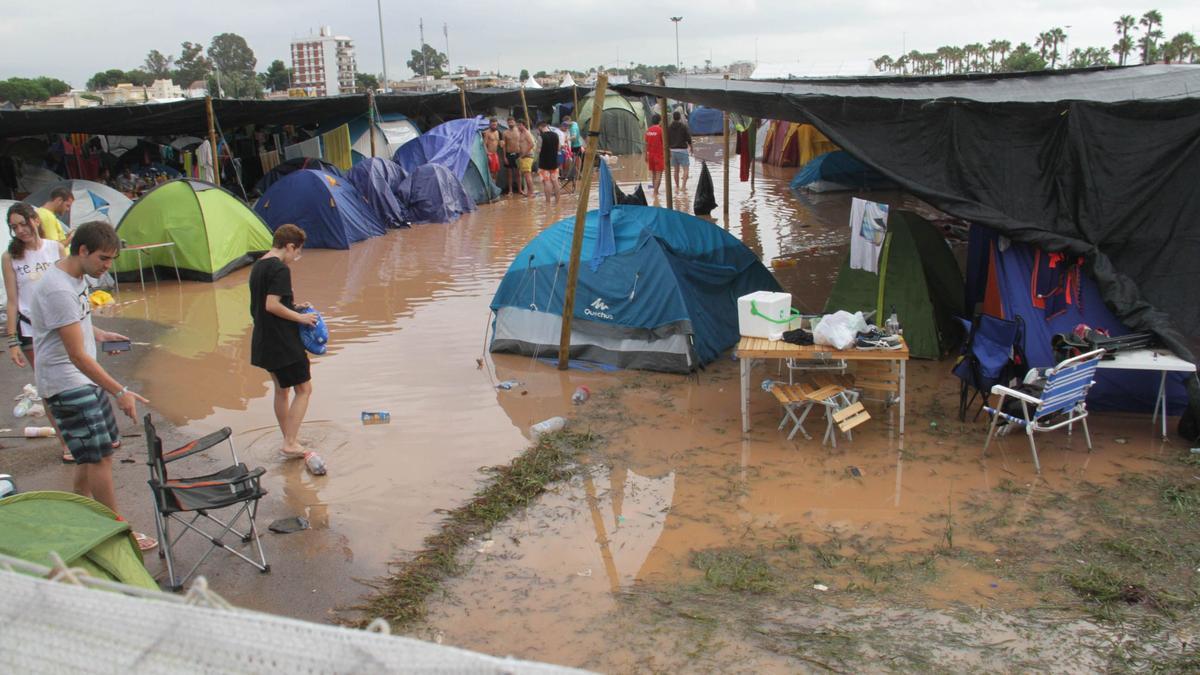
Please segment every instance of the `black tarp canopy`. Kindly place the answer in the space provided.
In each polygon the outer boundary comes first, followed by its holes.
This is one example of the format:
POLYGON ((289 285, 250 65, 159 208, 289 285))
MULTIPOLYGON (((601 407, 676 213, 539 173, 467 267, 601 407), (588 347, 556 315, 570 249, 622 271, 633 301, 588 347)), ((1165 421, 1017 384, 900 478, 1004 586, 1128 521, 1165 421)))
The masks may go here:
MULTIPOLYGON (((49 133, 81 133, 140 136, 179 135, 202 135, 208 130, 204 99, 130 106, 106 106, 69 110, 30 110, 0 111, 0 138, 49 133)), ((337 118, 345 119, 368 111, 368 97, 365 93, 330 97, 269 100, 213 99, 213 108, 217 123, 225 130, 249 125, 288 124, 302 126, 337 118)), ((462 100, 458 91, 444 92, 376 95, 376 107, 382 113, 400 113, 410 117, 433 115, 445 118, 456 118, 462 115, 462 100)), ((487 114, 495 107, 517 108, 521 103, 520 89, 492 89, 467 90, 466 99, 469 114, 487 114)), ((525 90, 526 102, 531 109, 546 107, 586 96, 590 88, 560 88, 525 90)))
MULTIPOLYGON (((1200 66, 1157 65, 1023 74, 926 78, 861 78, 773 81, 769 82, 673 77, 663 86, 634 84, 615 87, 627 93, 660 96, 756 117, 810 123, 846 151, 916 195, 951 215, 994 228, 1007 236, 1050 250, 1083 255, 1109 307, 1130 329, 1155 331, 1174 352, 1192 361, 1191 348, 1200 329, 1200 175, 1200 66)), ((1188 424, 1194 424, 1199 387, 1193 377, 1188 424)))

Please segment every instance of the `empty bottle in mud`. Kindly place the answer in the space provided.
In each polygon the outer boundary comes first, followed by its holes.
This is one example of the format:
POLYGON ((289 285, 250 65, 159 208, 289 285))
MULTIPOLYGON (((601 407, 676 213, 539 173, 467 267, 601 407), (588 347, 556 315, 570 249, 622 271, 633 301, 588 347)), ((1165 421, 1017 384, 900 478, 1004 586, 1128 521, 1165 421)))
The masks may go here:
POLYGON ((577 405, 584 403, 590 396, 590 391, 588 387, 584 386, 579 386, 572 395, 572 402, 577 405))
POLYGON ((566 419, 560 416, 556 416, 545 420, 531 426, 530 433, 533 440, 538 440, 542 435, 555 432, 563 429, 566 424, 566 419))
POLYGON ((363 411, 361 414, 361 419, 363 424, 386 424, 390 423, 390 413, 386 411, 363 411))
POLYGON ((316 452, 311 451, 304 453, 304 459, 306 467, 313 475, 318 476, 325 475, 327 471, 325 463, 321 457, 316 452))

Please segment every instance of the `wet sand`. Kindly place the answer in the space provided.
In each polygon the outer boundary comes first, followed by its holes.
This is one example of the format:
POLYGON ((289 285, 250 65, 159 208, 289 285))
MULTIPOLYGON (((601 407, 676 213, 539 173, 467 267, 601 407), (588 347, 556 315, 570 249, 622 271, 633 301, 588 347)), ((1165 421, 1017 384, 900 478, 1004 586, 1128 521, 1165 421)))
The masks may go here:
MULTIPOLYGON (((1007 479, 1021 485, 1037 483, 1024 438, 1005 439, 981 462, 982 423, 960 427, 953 418, 958 390, 947 363, 916 362, 910 367, 908 432, 902 440, 895 433, 895 410, 872 406, 873 420, 835 450, 777 433, 778 407, 764 392, 752 390, 753 430, 740 435, 736 361, 724 357, 693 378, 639 373, 563 373, 530 358, 485 354, 489 299, 516 252, 543 227, 575 212, 573 194, 555 203, 509 196, 451 224, 419 226, 357 244, 349 251, 307 251, 292 273, 297 297, 321 309, 332 332, 328 354, 313 359, 314 394, 301 440, 324 456, 330 474, 314 479, 295 461, 280 460, 267 373, 249 366, 248 269, 211 284, 165 282, 141 290, 125 285, 111 319, 144 345, 129 370, 174 441, 230 426, 245 462, 268 468, 261 526, 288 514, 309 516, 314 530, 292 535, 266 535, 271 575, 215 557, 201 569, 216 590, 240 606, 320 621, 357 602, 366 589, 356 581, 385 574, 389 560, 404 559, 440 522, 437 510, 462 503, 477 487, 481 467, 507 462, 527 447, 529 424, 565 413, 605 434, 606 449, 591 461, 588 476, 556 488, 537 505, 511 520, 467 556, 475 561, 468 575, 451 583, 419 633, 470 649, 613 671, 686 662, 655 659, 676 637, 645 633, 624 599, 641 587, 695 577, 688 557, 696 550, 787 539, 870 538, 898 552, 928 550, 942 535, 938 515, 1007 479), (596 394, 582 409, 569 404, 570 393, 584 383, 596 394), (363 426, 359 412, 389 410, 391 424, 363 426), (525 383, 513 391, 498 391, 494 384, 510 378, 525 383)), ((755 192, 734 179, 728 222, 719 205, 713 218, 764 259, 804 312, 820 312, 846 248, 849 194, 793 196, 786 185, 795 170, 760 166, 755 192)), ((1110 483, 1122 472, 1143 470, 1174 446, 1153 438, 1147 417, 1104 415, 1092 418, 1096 451, 1088 455, 1080 437, 1048 437, 1042 456, 1046 484, 1063 491, 1082 481, 1110 483)), ((989 586, 995 580, 964 570, 947 570, 936 588, 919 590, 921 605, 936 608, 989 595, 997 609, 1021 607, 1030 599, 989 586)), ((140 463, 118 466, 118 493, 136 527, 152 530, 140 441, 125 452, 140 463)), ((69 469, 41 461, 32 463, 24 488, 69 488, 69 469)), ((719 651, 719 664, 795 668, 795 661, 754 656, 735 646, 719 651)), ((612 167, 625 192, 647 178, 641 157, 625 157, 612 167)), ((718 200, 722 201, 719 140, 702 139, 697 155, 709 157, 718 200)), ((675 205, 690 210, 699 163, 675 205)), ((5 391, 21 387, 9 367, 4 374, 5 391)), ((885 191, 869 197, 898 204, 903 196, 885 191)), ((147 557, 152 573, 163 572, 156 556, 147 557)), ((760 366, 753 381, 777 374, 760 366)))

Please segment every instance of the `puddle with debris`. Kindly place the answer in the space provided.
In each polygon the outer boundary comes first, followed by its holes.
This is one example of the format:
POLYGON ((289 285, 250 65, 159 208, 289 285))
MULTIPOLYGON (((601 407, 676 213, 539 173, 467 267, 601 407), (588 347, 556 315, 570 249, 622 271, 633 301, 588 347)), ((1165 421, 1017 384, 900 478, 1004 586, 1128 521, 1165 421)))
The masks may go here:
MULTIPOLYGON (((873 419, 835 450, 778 433, 779 407, 755 385, 751 393, 752 432, 741 435, 736 362, 724 357, 693 378, 633 372, 562 372, 533 359, 483 353, 490 298, 513 257, 542 227, 574 213, 574 196, 555 204, 512 196, 450 224, 418 226, 357 244, 349 251, 309 250, 292 272, 297 298, 321 309, 332 334, 328 354, 313 359, 314 392, 301 440, 324 455, 330 475, 314 480, 279 459, 268 375, 250 366, 247 269, 212 284, 158 284, 142 292, 124 288, 119 315, 158 322, 170 327, 144 355, 139 376, 154 409, 191 434, 230 425, 250 462, 267 466, 266 489, 318 529, 336 533, 347 565, 338 604, 352 607, 366 590, 348 579, 377 577, 435 530, 441 516, 433 509, 461 504, 477 488, 480 467, 508 462, 527 446, 530 424, 561 413, 604 435, 605 447, 588 461, 588 471, 497 528, 489 543, 463 553, 474 563, 464 577, 451 581, 417 633, 471 649, 607 670, 687 666, 737 669, 820 667, 783 650, 748 643, 700 610, 669 605, 672 586, 700 583, 717 572, 697 568, 697 551, 759 551, 773 565, 796 565, 787 593, 821 609, 803 618, 776 597, 758 607, 764 645, 859 612, 884 617, 884 605, 911 602, 917 619, 894 607, 878 626, 917 635, 917 627, 950 623, 963 605, 1000 613, 1036 604, 1035 593, 1003 579, 1003 559, 987 532, 972 529, 971 503, 1005 486, 1041 486, 1068 493, 1081 483, 1107 484, 1123 473, 1149 470, 1172 449, 1151 438, 1149 420, 1108 415, 1092 418, 1097 451, 1088 455, 1080 437, 1047 439, 1042 455, 1045 482, 1036 479, 1023 438, 1005 439, 981 462, 982 424, 960 426, 953 418, 958 392, 947 363, 914 362, 910 369, 907 434, 897 435, 897 410, 870 406, 873 419), (996 556, 996 575, 985 574, 940 551, 958 548, 996 556), (390 410, 391 424, 363 426, 358 417, 363 410, 390 410), (570 394, 583 383, 594 393, 587 405, 571 406, 570 394), (495 389, 505 379, 523 383, 508 390, 495 389)), ((755 191, 734 180, 727 224, 719 206, 713 216, 767 263, 803 312, 820 313, 847 245, 848 194, 794 196, 786 184, 795 170, 760 167, 755 191)), ((627 156, 612 168, 625 192, 647 179, 641 158, 627 156)), ((700 142, 721 199, 720 140, 700 142)), ((234 603, 289 614, 287 598, 232 599, 234 603)), ((964 665, 988 667, 992 657, 964 649, 964 665)), ((898 192, 870 193, 870 198, 895 204, 905 201, 898 192)), ((1021 645, 1034 649, 1044 641, 1020 633, 1021 645)), ((760 365, 752 381, 778 376, 760 365)), ((690 211, 690 189, 675 201, 690 211)), ((819 419, 807 424, 820 437, 819 419)))

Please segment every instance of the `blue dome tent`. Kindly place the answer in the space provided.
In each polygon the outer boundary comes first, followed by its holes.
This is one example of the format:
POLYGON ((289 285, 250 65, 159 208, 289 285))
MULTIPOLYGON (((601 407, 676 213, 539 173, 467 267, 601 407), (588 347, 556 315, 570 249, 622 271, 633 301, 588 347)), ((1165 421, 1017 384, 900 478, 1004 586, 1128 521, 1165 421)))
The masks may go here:
POLYGON ((417 223, 445 223, 454 222, 460 215, 476 210, 476 205, 461 183, 455 178, 450 169, 440 164, 426 164, 418 167, 402 182, 398 191, 399 196, 406 206, 410 221, 417 223))
POLYGON ((723 131, 722 126, 724 117, 722 111, 702 106, 696 106, 688 116, 689 129, 692 135, 721 135, 723 131))
MULTIPOLYGON (((613 255, 594 261, 600 242, 599 212, 591 211, 587 216, 572 327, 570 357, 628 368, 685 373, 711 362, 739 340, 736 300, 740 296, 758 290, 780 291, 779 284, 751 251, 736 238, 710 222, 682 212, 653 207, 616 206, 611 213, 613 255)), ((531 355, 556 353, 561 327, 561 316, 574 216, 555 223, 532 240, 515 258, 490 304, 495 316, 490 351, 531 355)))
POLYGON ((406 208, 399 198, 400 187, 406 175, 402 168, 392 160, 378 157, 365 159, 357 164, 346 174, 346 178, 373 208, 380 222, 391 227, 401 227, 408 226, 410 218, 406 208))
POLYGON ((277 180, 257 202, 254 209, 273 232, 284 223, 294 223, 306 231, 306 246, 314 248, 348 249, 351 243, 386 233, 386 228, 379 221, 372 208, 347 180, 314 169, 302 169, 277 180))
POLYGON ((403 145, 394 155, 394 159, 410 175, 421 165, 432 163, 447 167, 477 204, 487 203, 499 197, 501 190, 492 180, 487 165, 487 158, 480 131, 489 125, 481 116, 469 119, 452 120, 437 126, 403 145))
POLYGON ((794 192, 802 189, 814 192, 821 192, 886 188, 896 186, 893 182, 877 171, 869 167, 848 153, 840 150, 818 155, 803 166, 794 177, 789 186, 794 192))

